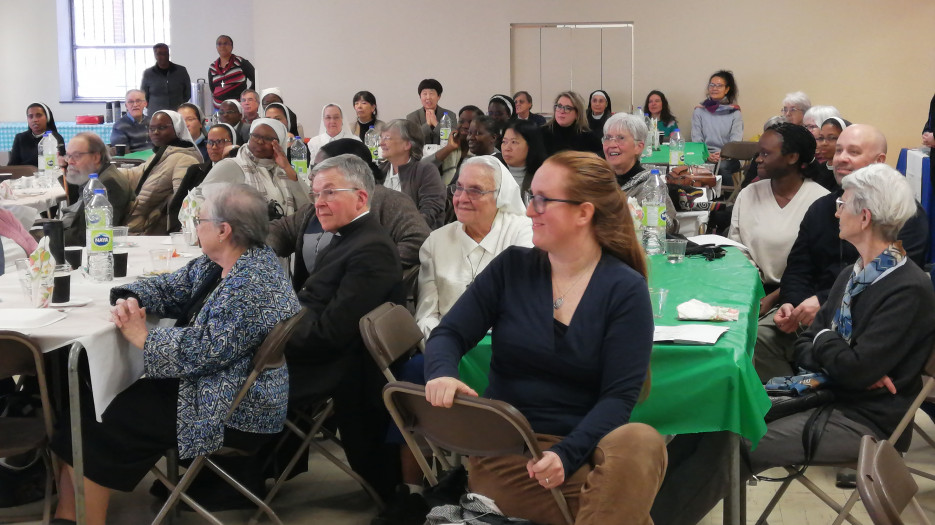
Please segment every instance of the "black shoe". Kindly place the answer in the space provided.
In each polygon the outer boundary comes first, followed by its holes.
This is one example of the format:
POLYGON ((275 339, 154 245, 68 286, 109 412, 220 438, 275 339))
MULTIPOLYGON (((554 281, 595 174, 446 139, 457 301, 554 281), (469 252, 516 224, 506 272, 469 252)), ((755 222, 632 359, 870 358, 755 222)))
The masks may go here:
POLYGON ((389 502, 387 509, 381 513, 371 521, 371 525, 421 525, 425 522, 426 516, 430 509, 424 498, 419 494, 410 494, 408 487, 402 485, 397 488, 397 492, 393 499, 389 502))
POLYGON ((856 480, 857 474, 854 469, 846 468, 837 469, 835 486, 838 488, 847 489, 852 489, 856 488, 856 480))

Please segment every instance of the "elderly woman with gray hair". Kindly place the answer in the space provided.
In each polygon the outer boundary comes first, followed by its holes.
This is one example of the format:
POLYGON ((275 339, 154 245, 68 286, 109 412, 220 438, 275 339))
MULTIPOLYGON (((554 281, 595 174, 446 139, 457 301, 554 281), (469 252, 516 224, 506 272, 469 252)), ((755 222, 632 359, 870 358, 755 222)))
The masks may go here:
MULTIPOLYGON (((642 117, 626 113, 616 113, 605 122, 602 140, 604 157, 613 169, 618 183, 627 195, 641 202, 649 190, 652 181, 651 170, 642 167, 640 159, 648 133, 648 129, 642 117)), ((678 222, 676 218, 676 209, 667 191, 666 198, 667 233, 678 233, 678 222)))
POLYGON ((445 206, 445 188, 441 181, 441 175, 433 163, 421 161, 424 143, 423 134, 418 125, 409 120, 396 119, 389 122, 380 133, 380 145, 383 156, 387 161, 381 168, 385 176, 383 184, 387 188, 399 191, 411 197, 416 204, 430 228, 435 229, 443 225, 445 206))
POLYGON ((453 196, 453 207, 458 220, 431 233, 420 250, 419 297, 416 314, 417 323, 427 338, 464 291, 497 255, 510 246, 532 247, 532 224, 525 211, 519 187, 506 166, 492 156, 477 156, 464 161, 457 183, 448 187, 453 196))
MULTIPOLYGON (((169 448, 177 448, 181 459, 214 452, 224 445, 255 451, 283 427, 287 409, 289 377, 285 366, 263 372, 225 425, 225 418, 236 392, 251 371, 254 353, 275 325, 300 311, 300 304, 278 259, 265 242, 268 226, 266 200, 254 189, 244 185, 222 185, 206 189, 206 201, 195 224, 203 254, 175 272, 112 288, 112 320, 125 339, 142 352, 145 376, 116 396, 98 423, 87 394, 80 397, 89 403, 82 410, 87 523, 104 524, 110 490, 131 491, 169 448), (146 327, 147 313, 178 319, 173 327, 146 327)), ((56 518, 75 520, 70 424, 62 422, 53 436, 52 449, 64 462, 56 518)))
POLYGON ((811 102, 808 96, 801 91, 786 94, 782 102, 781 114, 787 122, 798 125, 802 125, 804 116, 811 106, 811 102))

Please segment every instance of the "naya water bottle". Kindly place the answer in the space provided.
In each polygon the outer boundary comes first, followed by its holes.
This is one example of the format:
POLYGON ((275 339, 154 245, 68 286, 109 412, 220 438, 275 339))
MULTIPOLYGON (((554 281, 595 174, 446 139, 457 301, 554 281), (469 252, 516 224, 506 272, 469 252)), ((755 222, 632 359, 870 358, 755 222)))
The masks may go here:
POLYGON ((89 205, 86 210, 86 225, 90 240, 88 247, 88 267, 91 278, 96 282, 112 281, 114 277, 113 244, 113 209, 103 189, 96 189, 89 205))
POLYGON ((452 122, 447 112, 445 112, 439 123, 439 142, 440 146, 444 146, 448 144, 451 132, 452 126, 452 122))
POLYGON ((51 131, 46 131, 43 136, 38 145, 38 151, 39 155, 38 164, 41 175, 49 175, 53 174, 57 167, 57 163, 58 143, 56 138, 52 135, 51 131))
POLYGON ((364 139, 365 144, 371 152, 372 159, 375 163, 379 157, 379 145, 380 141, 379 134, 374 127, 371 125, 365 134, 364 139))
POLYGON ((107 195, 106 188, 100 180, 98 173, 90 173, 88 182, 85 185, 82 191, 82 200, 84 203, 86 209, 89 207, 91 199, 93 198, 95 190, 100 189, 104 190, 105 196, 107 195))
POLYGON ((641 205, 643 211, 642 226, 642 244, 647 255, 665 254, 666 207, 665 198, 667 190, 665 181, 657 168, 653 169, 649 180, 645 183, 647 187, 641 205))
POLYGON ((290 154, 291 164, 296 173, 299 180, 307 180, 308 176, 308 151, 301 137, 297 135, 290 146, 290 154))
POLYGON ((681 137, 680 131, 677 127, 670 135, 669 144, 669 165, 672 166, 685 165, 684 156, 684 142, 681 137))

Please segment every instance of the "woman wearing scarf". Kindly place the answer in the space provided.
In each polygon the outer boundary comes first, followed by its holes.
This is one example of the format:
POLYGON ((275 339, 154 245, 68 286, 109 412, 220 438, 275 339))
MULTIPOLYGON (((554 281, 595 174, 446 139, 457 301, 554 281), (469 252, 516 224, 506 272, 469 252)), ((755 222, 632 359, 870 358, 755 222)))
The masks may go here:
POLYGON ((168 231, 167 206, 178 189, 189 167, 204 162, 180 114, 169 110, 159 110, 151 116, 149 127, 149 136, 153 146, 154 155, 141 165, 131 168, 118 168, 128 179, 137 196, 130 208, 128 223, 129 233, 139 235, 166 235, 168 231))
POLYGON ((202 186, 214 183, 248 184, 258 190, 277 212, 271 214, 271 219, 279 215, 291 215, 301 206, 309 201, 308 188, 305 183, 298 180, 296 172, 289 163, 284 146, 287 136, 286 127, 277 120, 266 118, 258 118, 251 125, 250 139, 246 145, 239 148, 236 157, 223 159, 215 165, 204 180, 202 186))
MULTIPOLYGON (((603 137, 604 123, 614 114, 612 110, 611 101, 608 94, 601 90, 595 90, 590 94, 588 108, 586 112, 588 123, 592 133, 599 139, 603 137)), ((643 109, 648 112, 648 108, 643 109)))
MULTIPOLYGON (((872 164, 843 178, 844 194, 837 200, 841 239, 853 244, 861 256, 855 264, 841 272, 811 324, 795 342, 795 366, 826 374, 836 398, 819 444, 810 462, 816 465, 855 462, 863 434, 887 440, 920 391, 922 372, 935 340, 935 296, 929 276, 907 257, 896 235, 917 208, 909 185, 901 174, 884 164, 872 164)), ((695 442, 689 450, 682 446, 692 439, 677 438, 669 446, 670 465, 662 488, 655 501, 652 516, 656 523, 697 523, 728 491, 726 482, 729 448, 724 443, 721 456, 695 442), (696 481, 686 486, 686 479, 696 481), (704 449, 706 453, 691 454, 704 449)), ((806 463, 802 436, 809 418, 819 409, 813 408, 768 423, 767 431, 754 450, 741 451, 742 481, 769 468, 806 463)), ((905 451, 911 432, 905 432, 895 447, 905 451)), ((792 304, 785 304, 779 310, 791 315, 792 304)))
POLYGON ((45 131, 51 131, 59 145, 59 154, 64 155, 65 142, 62 136, 58 133, 52 113, 45 104, 36 102, 29 105, 26 111, 28 130, 15 135, 10 154, 9 165, 27 165, 38 166, 38 145, 45 131))
POLYGON ((196 105, 191 103, 184 103, 179 106, 177 111, 182 117, 193 141, 201 154, 203 159, 208 159, 208 153, 206 145, 207 136, 207 132, 204 127, 204 118, 200 108, 196 105))
POLYGON ((362 141, 371 126, 379 133, 385 123, 377 118, 378 111, 375 96, 370 91, 359 91, 354 96, 352 100, 353 105, 357 118, 351 128, 351 132, 362 141))
POLYGON ((179 216, 184 200, 192 189, 200 186, 215 164, 224 158, 236 155, 235 134, 233 127, 225 123, 213 125, 207 134, 207 138, 204 142, 206 151, 203 163, 189 166, 181 183, 170 203, 169 210, 170 232, 176 232, 181 231, 182 227, 179 216))
POLYGON ((351 138, 356 140, 360 140, 345 124, 343 117, 343 110, 339 105, 332 103, 324 106, 322 110, 322 116, 318 135, 311 138, 307 144, 311 154, 310 158, 314 159, 322 145, 344 138, 351 138))
POLYGON ((220 35, 216 40, 216 47, 219 58, 209 66, 208 78, 213 97, 214 108, 220 108, 222 102, 226 100, 239 100, 240 95, 245 89, 252 88, 255 83, 255 68, 248 60, 232 53, 233 42, 230 36, 220 35))
POLYGON ((446 225, 432 232, 420 249, 419 298, 416 314, 416 319, 426 338, 481 271, 501 252, 511 245, 532 247, 532 224, 526 214, 519 187, 507 167, 491 155, 471 157, 463 162, 458 182, 448 188, 453 195, 453 203, 457 221, 446 225))
MULTIPOLYGON (((709 151, 708 161, 715 163, 720 162, 720 152, 725 143, 743 140, 743 124, 740 108, 736 103, 739 93, 733 74, 729 71, 721 70, 711 75, 707 88, 708 97, 693 110, 691 132, 691 141, 705 143, 709 151)), ((720 172, 730 174, 739 170, 739 161, 731 160, 720 165, 720 172)))

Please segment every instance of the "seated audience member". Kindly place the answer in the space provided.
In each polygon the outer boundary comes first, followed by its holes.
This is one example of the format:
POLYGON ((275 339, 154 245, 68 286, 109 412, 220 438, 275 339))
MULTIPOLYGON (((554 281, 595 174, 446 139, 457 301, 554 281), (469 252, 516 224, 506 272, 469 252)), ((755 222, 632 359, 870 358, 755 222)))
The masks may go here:
MULTIPOLYGON (((831 117, 823 122, 820 126, 819 134, 816 138, 817 143, 816 158, 824 159, 818 163, 829 171, 833 170, 832 164, 832 160, 834 156, 836 144, 838 138, 845 128, 851 125, 851 123, 839 117, 831 117)), ((839 185, 836 181, 835 188, 839 185)), ((833 191, 834 187, 829 190, 833 191)))
POLYGON ((657 131, 663 131, 663 142, 668 142, 671 132, 679 127, 678 122, 672 113, 667 99, 662 91, 656 90, 652 90, 647 96, 643 107, 645 112, 653 118, 657 119, 657 131))
POLYGON ((205 162, 189 166, 180 185, 172 199, 169 205, 170 232, 178 232, 183 228, 179 220, 179 215, 184 200, 192 189, 200 186, 214 165, 222 159, 228 157, 233 148, 234 129, 228 124, 217 124, 210 129, 205 142, 207 151, 205 162))
POLYGON ((468 143, 467 138, 473 118, 484 115, 481 109, 471 104, 460 109, 458 116, 458 125, 452 132, 447 144, 422 160, 432 163, 439 169, 443 182, 446 186, 456 179, 457 173, 463 160, 468 157, 468 143))
POLYGON ((816 142, 804 127, 786 123, 782 123, 765 130, 758 143, 759 152, 757 157, 760 180, 741 190, 733 207, 729 237, 747 247, 750 257, 757 266, 767 295, 760 302, 761 315, 772 309, 778 300, 780 280, 786 265, 787 258, 798 231, 798 227, 809 206, 829 191, 810 179, 816 142))
POLYGON ((468 157, 486 155, 491 155, 496 157, 502 161, 500 157, 500 152, 497 147, 501 140, 500 131, 500 124, 490 116, 482 115, 474 118, 470 125, 467 137, 469 153, 468 157))
MULTIPOLYGON (((758 165, 756 158, 755 158, 749 162, 741 185, 741 189, 745 188, 751 183, 759 180, 758 165)), ((769 118, 764 124, 762 128, 764 132, 775 125, 786 121, 782 116, 777 115, 769 118)), ((752 140, 757 142, 761 136, 761 134, 757 134, 752 140)), ((818 163, 818 149, 816 144, 816 163, 818 163)))
POLYGON ((387 161, 381 168, 385 176, 383 185, 390 189, 402 192, 410 197, 419 209, 429 227, 433 229, 440 227, 443 223, 445 207, 445 187, 442 183, 438 170, 432 163, 420 161, 423 151, 422 132, 412 120, 397 119, 389 122, 381 133, 381 148, 383 156, 387 161))
POLYGON ((491 97, 488 104, 487 116, 493 119, 497 122, 500 129, 498 131, 502 131, 510 121, 514 119, 514 108, 513 99, 506 95, 495 94, 491 97))
MULTIPOLYGON (((834 106, 820 105, 816 105, 809 108, 805 113, 803 117, 802 125, 812 133, 816 140, 819 134, 822 123, 829 118, 834 117, 842 118, 839 112, 834 106)), ((815 158, 819 162, 823 162, 830 161, 830 159, 815 158)))
POLYGON ((302 124, 298 122, 298 117, 291 109, 285 106, 281 91, 278 87, 264 89, 260 92, 261 108, 261 113, 265 114, 266 109, 270 104, 278 102, 278 103, 283 104, 288 113, 289 120, 295 124, 297 131, 298 132, 293 135, 298 136, 306 137, 302 124))
POLYGON ((245 89, 240 96, 240 102, 243 112, 243 124, 248 130, 251 123, 258 118, 260 118, 260 109, 259 96, 258 92, 253 89, 245 89))
POLYGON ((15 260, 25 258, 37 248, 38 244, 34 238, 29 234, 28 230, 39 217, 38 211, 31 207, 16 205, 3 205, 0 209, 0 275, 6 272, 15 272, 15 260))
POLYGON ((811 102, 807 95, 801 91, 791 93, 788 93, 783 100, 782 105, 781 114, 787 122, 798 125, 803 125, 804 117, 805 113, 811 108, 811 102))
POLYGON ((434 406, 451 406, 455 394, 478 395, 458 378, 458 361, 492 329, 494 337, 488 387, 484 396, 513 404, 529 421, 545 454, 537 463, 519 455, 470 459, 469 490, 492 498, 505 515, 546 523, 564 523, 549 489, 561 489, 578 524, 606 524, 625 516, 627 523, 649 523, 649 509, 665 472, 666 452, 661 436, 648 425, 628 422, 646 377, 652 345, 652 312, 646 284, 646 265, 624 195, 607 163, 591 153, 565 152, 548 158, 532 180, 532 198, 526 212, 532 220, 534 248, 510 247, 488 265, 434 329, 425 349, 426 397, 434 406))
POLYGON ((182 104, 192 98, 191 89, 192 83, 186 68, 170 61, 169 47, 164 43, 158 43, 153 46, 153 50, 156 63, 153 67, 144 70, 141 82, 141 89, 144 93, 148 105, 152 113, 162 109, 174 110, 182 104))
POLYGON ((238 100, 231 99, 223 101, 217 113, 221 122, 231 125, 239 139, 237 145, 245 144, 249 139, 249 132, 244 133, 243 114, 242 109, 238 100))
POLYGON ((422 144, 440 144, 439 131, 438 125, 443 115, 447 112, 452 122, 452 131, 458 127, 457 117, 454 112, 438 105, 443 89, 439 81, 435 79, 423 79, 418 86, 418 92, 422 107, 413 111, 406 116, 406 120, 410 121, 419 126, 422 133, 422 144))
POLYGON ((9 166, 20 165, 27 165, 38 166, 38 158, 41 153, 38 149, 38 144, 46 131, 50 131, 59 143, 61 153, 64 149, 65 142, 62 136, 58 133, 54 118, 50 110, 45 104, 36 102, 29 105, 26 110, 27 124, 29 129, 15 135, 10 153, 9 166))
POLYGON ((312 174, 312 195, 317 215, 323 230, 336 235, 328 248, 315 259, 315 268, 298 292, 299 302, 309 311, 284 349, 290 374, 290 403, 330 394, 335 400, 335 418, 350 466, 372 485, 384 500, 390 500, 400 479, 399 448, 384 442, 390 417, 382 402, 381 390, 386 381, 364 346, 359 329, 359 320, 363 315, 387 301, 402 303, 406 299, 401 285, 402 273, 397 247, 373 213, 368 213, 370 196, 374 191, 375 182, 370 167, 356 156, 347 154, 327 159, 315 165, 312 174))
MULTIPOLYGON (((431 231, 410 198, 397 191, 389 190, 380 184, 383 174, 372 161, 369 150, 362 142, 348 138, 338 140, 323 146, 315 160, 316 164, 326 159, 346 154, 352 154, 365 161, 372 171, 377 183, 369 200, 370 211, 395 242, 404 273, 419 267, 419 250, 431 231)), ((295 256, 292 274, 294 287, 299 290, 314 270, 317 254, 326 248, 333 240, 333 233, 324 230, 315 212, 314 203, 308 203, 299 208, 295 214, 272 221, 266 243, 281 257, 295 256)))
POLYGON ((215 108, 220 108, 221 103, 226 100, 238 100, 244 90, 251 88, 255 85, 255 67, 246 59, 232 53, 233 42, 230 36, 220 35, 216 40, 216 47, 219 57, 209 66, 208 75, 208 84, 213 96, 213 103, 215 108))
POLYGON ((416 316, 417 322, 427 339, 432 331, 461 295, 492 260, 509 246, 532 247, 532 223, 525 215, 525 206, 521 198, 520 189, 506 167, 492 156, 478 156, 465 160, 457 184, 449 187, 453 195, 453 207, 458 220, 433 231, 420 249, 419 295, 416 316))
MULTIPOLYGON (((281 103, 277 102, 273 102, 266 106, 264 113, 265 118, 271 118, 280 122, 286 127, 288 140, 291 140, 300 135, 298 133, 297 123, 292 120, 291 115, 294 115, 288 107, 281 103)), ((249 141, 249 132, 247 135, 249 141)))
POLYGON ((370 91, 358 91, 353 98, 353 105, 356 115, 356 120, 351 127, 351 132, 359 139, 363 142, 367 132, 372 125, 379 135, 385 123, 377 118, 378 111, 375 96, 370 91))
MULTIPOLYGON (((142 350, 145 377, 136 381, 113 400, 99 422, 95 416, 90 391, 82 394, 82 431, 84 442, 85 495, 88 523, 103 524, 111 490, 131 491, 168 449, 177 448, 180 458, 187 459, 217 451, 223 444, 254 451, 280 431, 286 416, 289 375, 285 366, 262 372, 225 427, 223 420, 238 389, 249 373, 254 353, 278 321, 285 320, 299 311, 299 304, 280 263, 271 250, 263 244, 268 224, 264 199, 252 188, 231 185, 210 190, 196 229, 204 254, 174 272, 111 289, 111 300, 116 302, 111 317, 128 342, 142 350), (174 327, 146 327, 146 314, 179 318, 174 327)), ((64 463, 56 518, 75 520, 75 509, 70 428, 67 421, 56 428, 51 449, 64 463)))
POLYGON ((331 103, 326 105, 322 108, 321 118, 319 130, 319 134, 313 137, 309 140, 307 145, 310 153, 309 159, 314 159, 321 147, 325 144, 344 138, 351 138, 361 140, 344 124, 343 112, 342 108, 336 104, 331 103))
POLYGON ((204 127, 204 118, 200 109, 197 105, 190 103, 183 103, 178 108, 178 112, 182 117, 184 122, 195 145, 201 154, 203 159, 207 159, 208 155, 206 143, 207 137, 207 131, 204 127))
POLYGON ((189 167, 204 161, 195 146, 180 115, 174 111, 162 110, 153 115, 149 124, 149 135, 154 147, 154 155, 141 165, 130 168, 118 168, 122 175, 128 179, 136 197, 130 208, 127 225, 131 234, 142 235, 166 235, 168 231, 167 206, 178 189, 189 167))
POLYGON ((588 121, 588 125, 594 135, 600 139, 603 135, 604 123, 614 114, 612 110, 611 101, 605 91, 597 90, 591 93, 586 113, 588 121))
POLYGON ((250 140, 246 145, 239 148, 235 157, 219 160, 202 182, 202 186, 217 183, 244 183, 258 190, 268 202, 277 209, 277 213, 271 212, 270 219, 291 215, 301 206, 309 202, 307 187, 303 181, 299 181, 295 171, 288 161, 284 147, 287 133, 285 127, 278 121, 267 118, 255 119, 251 127, 250 140))
POLYGON ((600 139, 591 132, 588 126, 584 103, 579 94, 573 91, 564 91, 557 96, 553 108, 553 118, 543 126, 543 138, 547 154, 551 155, 561 151, 568 150, 592 152, 602 154, 600 139))
MULTIPOLYGON (((128 214, 134 199, 134 192, 128 179, 111 163, 108 148, 99 136, 91 132, 83 132, 74 136, 68 143, 65 158, 68 164, 65 175, 66 181, 79 187, 82 196, 90 174, 97 173, 100 181, 107 190, 107 197, 113 208, 113 226, 122 226, 127 224, 128 214)), ((85 202, 80 197, 76 202, 63 209, 64 242, 68 246, 86 246, 86 227, 85 202)))
POLYGON ((541 115, 531 112, 532 106, 532 96, 526 91, 518 91, 513 97, 515 112, 515 118, 518 120, 528 120, 537 126, 542 126, 546 124, 546 119, 541 115))
MULTIPOLYGON (((809 207, 800 224, 797 236, 788 256, 787 264, 780 283, 780 306, 776 312, 762 318, 759 323, 754 356, 754 364, 760 378, 764 382, 773 377, 792 375, 797 371, 793 368, 795 337, 805 328, 811 325, 819 309, 828 299, 829 292, 836 278, 844 268, 852 266, 860 255, 853 245, 839 237, 836 200, 840 198, 844 190, 839 186, 829 194, 819 198, 809 207)), ((836 142, 836 151, 832 162, 835 178, 840 186, 845 177, 861 168, 885 161, 887 146, 885 138, 879 130, 869 125, 855 124, 842 131, 836 142)), ((915 213, 898 232, 897 237, 911 260, 921 267, 927 262, 929 238, 928 220, 924 210, 917 204, 915 213)))
MULTIPOLYGON (((691 141, 705 143, 709 152, 708 162, 720 163, 720 151, 726 143, 743 140, 743 123, 740 107, 736 103, 740 92, 731 71, 721 70, 714 73, 709 79, 706 90, 707 98, 694 108, 691 125, 691 141)), ((739 162, 733 158, 720 165, 719 172, 731 174, 740 170, 739 162)))
POLYGON ((510 123, 506 129, 502 143, 502 149, 501 153, 504 162, 519 187, 521 197, 529 189, 533 176, 546 158, 545 147, 543 143, 540 127, 529 121, 515 120, 510 123))
MULTIPOLYGON (((836 399, 811 460, 813 465, 855 462, 863 435, 887 439, 920 391, 923 368, 930 355, 935 335, 935 296, 929 276, 909 259, 897 240, 897 232, 915 212, 916 205, 905 177, 886 165, 875 164, 856 171, 842 179, 844 192, 838 199, 839 237, 855 246, 859 258, 839 274, 810 326, 795 339, 795 366, 826 374, 836 399)), ((679 435, 669 445, 671 462, 666 479, 653 507, 652 516, 657 525, 698 523, 728 490, 729 440, 722 433, 679 435)), ((747 441, 741 453, 741 482, 771 467, 803 464, 807 462, 803 436, 817 407, 769 422, 766 433, 753 450, 747 441)), ((896 447, 907 449, 911 432, 905 432, 896 447)))
MULTIPOLYGON (((639 163, 648 133, 644 118, 629 113, 618 113, 609 118, 604 125, 604 134, 602 138, 604 156, 614 172, 617 182, 628 197, 633 197, 641 204, 650 189, 652 178, 651 169, 645 168, 639 163)), ((677 233, 679 228, 674 204, 666 191, 666 229, 668 233, 677 233)))
POLYGON ((132 89, 126 93, 125 101, 126 115, 115 119, 110 138, 110 145, 126 145, 128 152, 142 151, 153 147, 149 136, 150 120, 151 116, 143 115, 147 105, 144 93, 140 90, 132 89))

